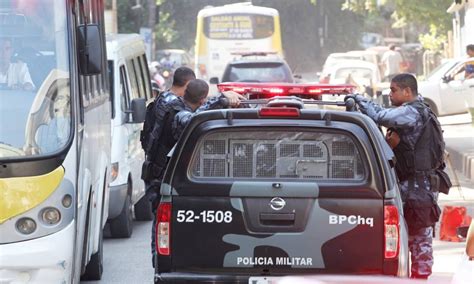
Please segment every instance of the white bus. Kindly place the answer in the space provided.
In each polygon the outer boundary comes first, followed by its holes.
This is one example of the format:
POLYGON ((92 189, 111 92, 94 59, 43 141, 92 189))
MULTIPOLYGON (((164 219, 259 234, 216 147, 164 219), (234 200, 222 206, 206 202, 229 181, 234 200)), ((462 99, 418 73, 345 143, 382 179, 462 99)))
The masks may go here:
POLYGON ((238 53, 259 52, 276 52, 279 56, 283 56, 279 15, 276 9, 266 7, 254 6, 249 2, 245 2, 215 7, 207 7, 199 11, 197 18, 197 27, 195 45, 195 70, 197 77, 207 80, 213 77, 221 77, 227 63, 233 59, 238 53))
POLYGON ((81 275, 87 279, 100 279, 102 272, 102 234, 108 212, 108 189, 110 170, 110 135, 111 107, 107 74, 103 15, 104 5, 102 0, 0 0, 0 65, 9 67, 0 77, 0 283, 78 283, 81 275))

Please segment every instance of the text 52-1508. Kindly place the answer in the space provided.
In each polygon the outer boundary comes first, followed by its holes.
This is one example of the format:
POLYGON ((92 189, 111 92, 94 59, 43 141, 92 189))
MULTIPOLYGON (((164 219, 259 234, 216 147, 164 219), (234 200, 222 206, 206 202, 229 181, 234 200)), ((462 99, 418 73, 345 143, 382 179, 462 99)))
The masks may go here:
POLYGON ((191 210, 178 210, 177 215, 177 222, 183 223, 192 223, 196 222, 209 223, 232 223, 232 212, 230 211, 210 210, 206 210, 198 212, 195 212, 191 210))

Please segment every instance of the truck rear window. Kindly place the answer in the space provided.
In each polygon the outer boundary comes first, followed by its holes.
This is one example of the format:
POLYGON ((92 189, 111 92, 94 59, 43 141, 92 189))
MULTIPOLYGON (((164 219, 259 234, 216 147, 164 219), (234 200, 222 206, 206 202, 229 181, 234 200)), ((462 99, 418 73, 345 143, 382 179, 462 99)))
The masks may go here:
POLYGON ((366 170, 357 146, 349 134, 342 133, 286 131, 266 131, 260 128, 236 131, 221 131, 211 132, 200 139, 196 145, 192 160, 190 173, 193 178, 231 178, 235 180, 250 179, 275 179, 338 180, 359 181, 366 178, 366 170))

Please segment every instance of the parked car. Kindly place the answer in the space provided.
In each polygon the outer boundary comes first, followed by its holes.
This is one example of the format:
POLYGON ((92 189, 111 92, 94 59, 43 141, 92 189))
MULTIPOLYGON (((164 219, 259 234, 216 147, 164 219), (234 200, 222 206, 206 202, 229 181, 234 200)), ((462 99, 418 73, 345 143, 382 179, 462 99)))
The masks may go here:
MULTIPOLYGON (((338 63, 327 70, 329 79, 328 84, 351 84, 355 86, 358 93, 364 94, 370 97, 375 97, 381 94, 382 90, 389 87, 389 82, 382 82, 381 76, 379 70, 375 64, 366 61, 356 60, 348 60, 343 62, 338 63)), ((326 95, 323 96, 323 100, 339 101, 343 101, 343 96, 326 95)))
MULTIPOLYGON (((267 277, 314 273, 383 274, 401 277, 408 277, 408 248, 407 229, 402 212, 402 203, 393 164, 394 155, 375 124, 370 118, 359 113, 304 108, 302 100, 278 97, 259 108, 229 109, 202 112, 193 117, 178 141, 168 165, 161 188, 162 196, 157 215, 157 264, 155 268, 155 283, 198 281, 237 283, 259 283, 267 277)), ((278 90, 283 97, 291 94, 312 95, 327 91, 329 87, 317 85, 247 83, 242 89, 241 94, 266 94, 278 90)), ((228 88, 233 83, 224 83, 228 88)), ((241 88, 243 83, 234 83, 241 88)))
POLYGON ((435 69, 424 81, 420 81, 418 85, 418 91, 436 114, 440 116, 464 113, 468 111, 468 104, 472 104, 474 89, 474 78, 468 79, 464 79, 464 72, 457 73, 464 66, 465 62, 472 60, 467 58, 457 58, 448 60, 435 69))
POLYGON ((216 77, 210 78, 210 84, 216 84, 220 82, 280 82, 293 83, 294 79, 292 72, 285 60, 277 56, 271 54, 260 52, 252 52, 243 54, 236 59, 228 63, 222 76, 221 81, 216 77))
POLYGON ((130 237, 133 231, 133 211, 137 220, 149 220, 153 218, 150 202, 145 194, 145 187, 141 177, 141 166, 144 160, 144 156, 139 139, 145 115, 145 102, 152 98, 150 80, 144 42, 138 34, 108 34, 106 39, 110 86, 112 101, 112 135, 111 155, 112 171, 110 175, 110 196, 108 221, 112 237, 130 237))
POLYGON ((322 83, 329 83, 329 69, 333 67, 335 65, 339 63, 344 62, 348 60, 364 60, 364 56, 363 56, 359 54, 339 53, 330 53, 326 59, 322 70, 320 75, 319 73, 319 82, 322 83))

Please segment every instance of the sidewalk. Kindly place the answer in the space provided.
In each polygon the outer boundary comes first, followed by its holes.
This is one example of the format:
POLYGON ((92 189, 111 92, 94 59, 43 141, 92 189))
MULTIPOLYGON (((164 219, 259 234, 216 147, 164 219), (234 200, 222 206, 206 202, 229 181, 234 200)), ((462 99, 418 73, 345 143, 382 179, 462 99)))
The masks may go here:
POLYGON ((446 149, 449 153, 451 165, 474 183, 474 124, 471 123, 471 118, 469 114, 464 114, 455 116, 441 117, 439 119, 444 131, 444 137, 446 144, 446 149))
MULTIPOLYGON (((450 176, 453 186, 450 190, 449 195, 439 194, 439 198, 438 203, 442 210, 446 206, 461 206, 466 207, 468 215, 474 218, 474 129, 469 115, 461 115, 457 116, 443 117, 439 119, 443 128, 446 145, 446 149, 449 153, 448 167, 447 171, 450 176)), ((437 281, 441 283, 450 283, 451 279, 459 264, 465 248, 465 242, 451 242, 439 240, 440 230, 440 221, 436 226, 436 238, 433 243, 435 260, 433 268, 433 273, 428 282, 433 283, 437 281)))

